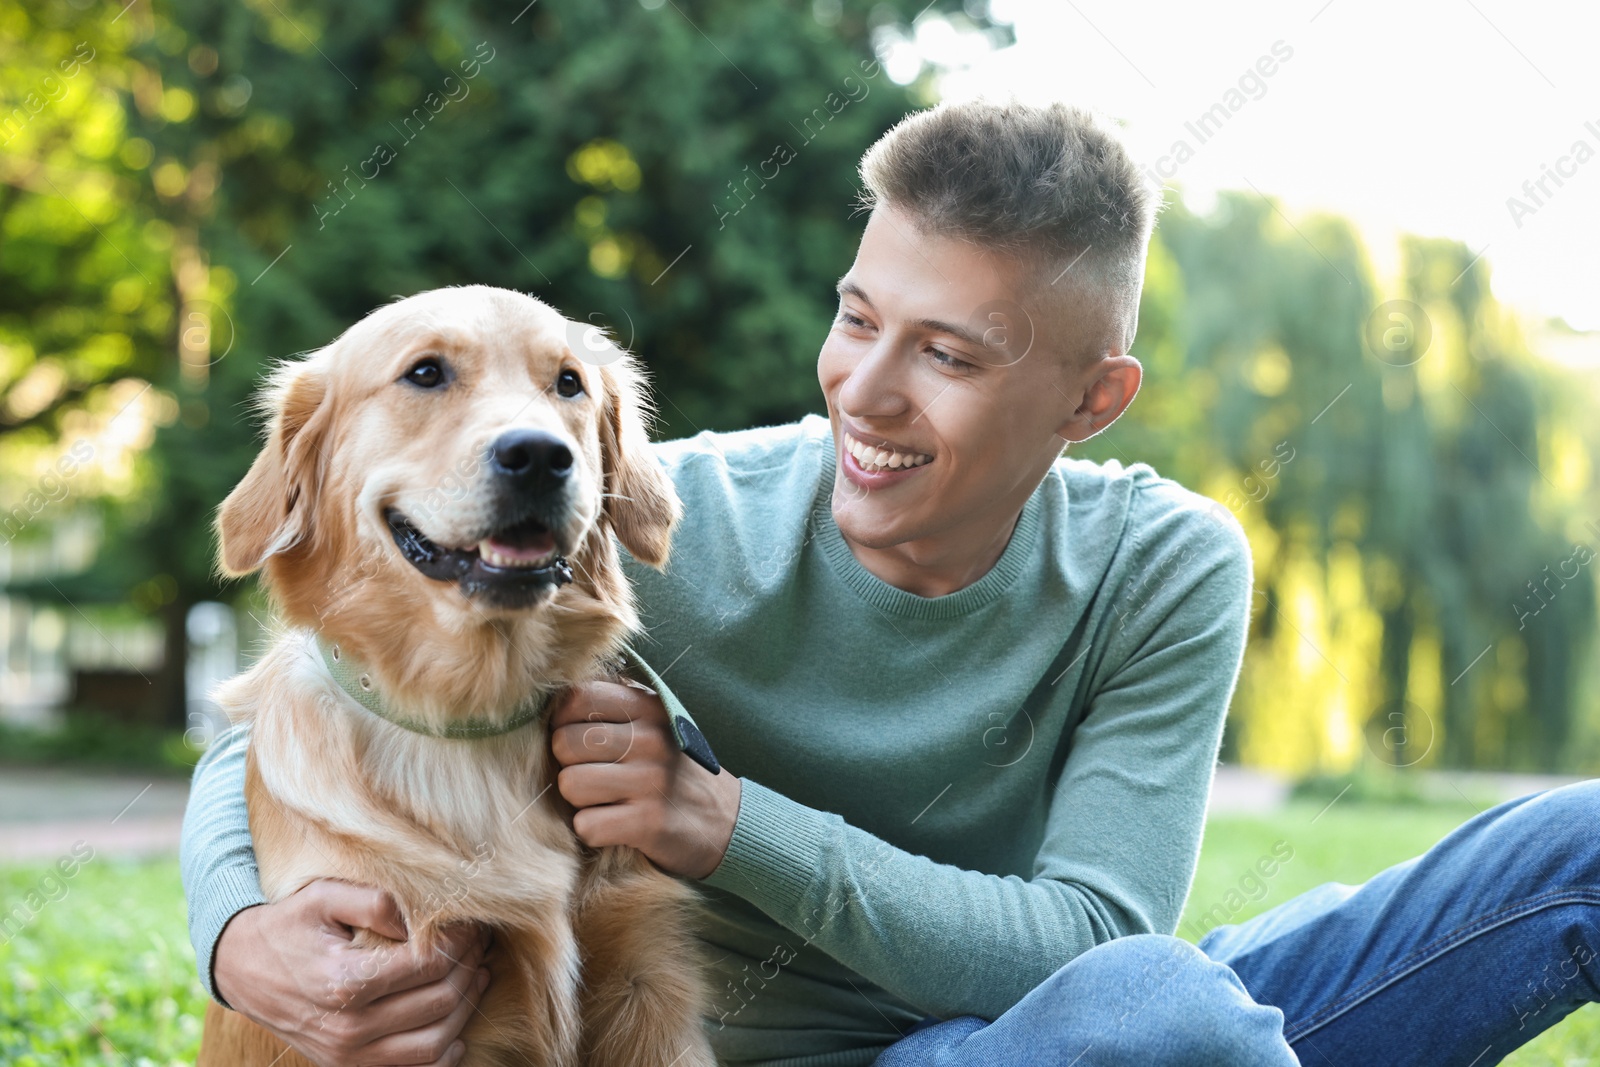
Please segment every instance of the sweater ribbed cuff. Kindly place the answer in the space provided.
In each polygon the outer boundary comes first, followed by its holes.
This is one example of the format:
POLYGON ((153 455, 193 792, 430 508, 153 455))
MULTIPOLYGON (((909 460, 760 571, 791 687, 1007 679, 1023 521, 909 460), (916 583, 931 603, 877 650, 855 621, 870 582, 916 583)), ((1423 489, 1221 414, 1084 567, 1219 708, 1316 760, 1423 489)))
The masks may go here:
POLYGON ((823 844, 829 833, 829 815, 802 805, 746 777, 741 780, 741 799, 734 832, 722 861, 702 882, 707 885, 736 894, 775 916, 792 913, 803 901, 818 871, 823 844))
POLYGON ((217 992, 213 969, 215 948, 226 925, 238 913, 250 907, 269 903, 261 893, 257 867, 226 867, 217 871, 205 884, 203 892, 194 894, 190 921, 191 937, 197 956, 197 970, 208 993, 223 1007, 231 1008, 217 992))

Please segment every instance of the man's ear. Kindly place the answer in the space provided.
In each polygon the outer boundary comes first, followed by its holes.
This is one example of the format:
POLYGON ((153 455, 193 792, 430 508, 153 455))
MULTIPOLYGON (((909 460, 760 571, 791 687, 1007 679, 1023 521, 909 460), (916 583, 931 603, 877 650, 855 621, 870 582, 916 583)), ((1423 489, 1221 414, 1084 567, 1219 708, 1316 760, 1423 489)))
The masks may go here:
POLYGON ((681 516, 681 503, 671 479, 650 448, 647 424, 653 413, 642 370, 634 358, 623 351, 619 358, 597 368, 606 384, 606 405, 602 420, 602 463, 606 471, 604 509, 618 538, 634 558, 660 570, 669 556, 672 530, 681 516))
POLYGON ((312 532, 313 513, 322 471, 321 443, 328 422, 325 372, 308 361, 280 365, 262 396, 261 406, 271 412, 267 441, 246 475, 222 504, 216 522, 219 544, 219 572, 230 577, 241 577, 259 570, 268 559, 308 539, 312 532))
POLYGON ((1142 380, 1142 365, 1132 355, 1110 354, 1095 358, 1093 367, 1089 372, 1091 379, 1084 388, 1079 406, 1055 429, 1055 436, 1071 443, 1085 441, 1109 427, 1129 406, 1139 390, 1142 380))

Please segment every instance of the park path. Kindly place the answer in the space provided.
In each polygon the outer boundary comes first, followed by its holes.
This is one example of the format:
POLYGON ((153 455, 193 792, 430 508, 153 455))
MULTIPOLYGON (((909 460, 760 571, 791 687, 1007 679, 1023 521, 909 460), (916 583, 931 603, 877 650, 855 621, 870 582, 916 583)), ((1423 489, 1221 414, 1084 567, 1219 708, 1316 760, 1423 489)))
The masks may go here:
POLYGON ((188 779, 120 774, 110 775, 52 769, 0 767, 0 865, 50 861, 67 855, 79 841, 94 849, 97 856, 140 857, 176 854, 188 789, 188 779))
MULTIPOLYGON (((93 848, 97 855, 131 858, 176 855, 189 782, 180 778, 98 774, 66 770, 0 767, 0 865, 47 862, 68 854, 79 841, 93 848)), ((1505 799, 1582 780, 1577 778, 1503 774, 1419 772, 1417 779, 1428 798, 1448 801, 1459 798, 1484 808, 1505 799)), ((1271 814, 1286 802, 1291 784, 1287 780, 1264 772, 1233 766, 1220 766, 1217 771, 1209 806, 1210 814, 1271 814)))

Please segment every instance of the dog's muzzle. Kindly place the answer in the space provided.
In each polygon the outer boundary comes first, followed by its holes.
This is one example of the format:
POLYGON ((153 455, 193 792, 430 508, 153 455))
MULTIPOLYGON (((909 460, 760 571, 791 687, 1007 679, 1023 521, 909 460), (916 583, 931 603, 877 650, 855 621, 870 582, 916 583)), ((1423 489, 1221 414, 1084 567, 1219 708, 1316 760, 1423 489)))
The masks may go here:
POLYGON ((529 565, 513 558, 555 542, 553 531, 536 518, 526 517, 493 532, 472 548, 445 547, 430 540, 397 509, 389 509, 384 516, 401 555, 426 578, 458 584, 463 594, 501 608, 529 607, 547 591, 573 581, 571 566, 558 549, 540 555, 539 562, 529 565), (486 559, 483 547, 492 543, 513 550, 514 554, 486 559))

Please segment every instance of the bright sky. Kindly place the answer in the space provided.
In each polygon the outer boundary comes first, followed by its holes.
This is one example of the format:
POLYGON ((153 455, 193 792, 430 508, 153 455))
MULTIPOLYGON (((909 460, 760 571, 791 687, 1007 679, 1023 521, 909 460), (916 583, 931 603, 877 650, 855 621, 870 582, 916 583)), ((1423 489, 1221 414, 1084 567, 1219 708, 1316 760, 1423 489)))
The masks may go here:
POLYGON ((957 37, 943 19, 921 19, 914 48, 932 61, 972 65, 946 73, 940 86, 945 99, 981 95, 1090 104, 1127 123, 1127 137, 1144 165, 1155 167, 1180 139, 1194 152, 1185 162, 1167 159, 1168 183, 1181 187, 1190 205, 1203 211, 1219 188, 1255 189, 1279 199, 1291 214, 1325 208, 1355 220, 1367 237, 1380 279, 1395 271, 1394 238, 1400 231, 1460 239, 1492 266, 1495 295, 1533 317, 1561 316, 1577 329, 1600 330, 1600 66, 1593 53, 1600 36, 1600 5, 1584 0, 1558 3, 1503 0, 1244 0, 1226 5, 1165 0, 1134 4, 1112 0, 992 0, 992 14, 1015 25, 1017 45, 992 53, 957 37), (1203 143, 1187 126, 1218 102, 1237 106, 1203 143), (1270 76, 1246 80, 1244 94, 1226 96, 1277 45, 1270 76), (1509 197, 1518 197, 1529 210, 1513 218, 1509 197))

